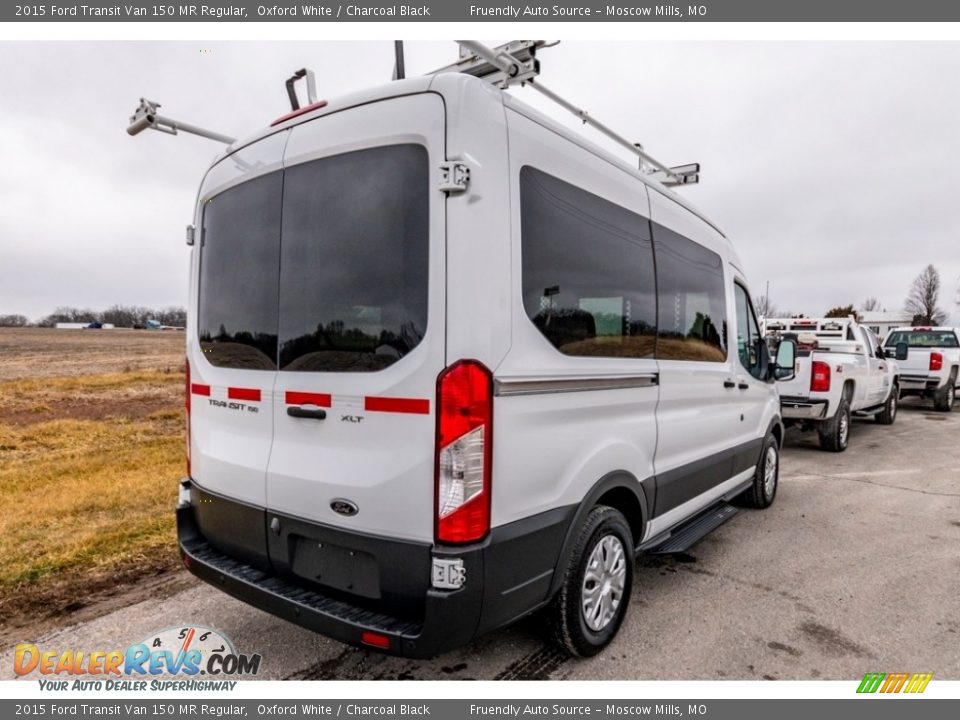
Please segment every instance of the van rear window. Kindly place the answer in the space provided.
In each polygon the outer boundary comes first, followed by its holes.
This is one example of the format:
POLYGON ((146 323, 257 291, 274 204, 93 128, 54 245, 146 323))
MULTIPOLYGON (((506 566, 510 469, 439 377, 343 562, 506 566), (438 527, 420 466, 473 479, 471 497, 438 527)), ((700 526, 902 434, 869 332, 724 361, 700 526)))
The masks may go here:
POLYGON ((410 144, 372 148, 319 159, 251 180, 213 197, 204 208, 200 280, 199 327, 201 345, 208 360, 219 367, 296 371, 359 372, 382 370, 417 347, 427 328, 429 245, 429 172, 426 148, 410 144))
POLYGON ((341 154, 288 168, 285 172, 282 225, 280 299, 280 370, 293 371, 360 372, 380 370, 396 362, 419 344, 427 326, 429 227, 428 221, 429 175, 427 151, 423 146, 410 144, 381 147, 341 154))
POLYGON ((199 291, 199 338, 204 354, 211 364, 221 367, 269 370, 276 369, 278 280, 282 178, 281 173, 273 173, 243 183, 211 198, 204 206, 199 291))

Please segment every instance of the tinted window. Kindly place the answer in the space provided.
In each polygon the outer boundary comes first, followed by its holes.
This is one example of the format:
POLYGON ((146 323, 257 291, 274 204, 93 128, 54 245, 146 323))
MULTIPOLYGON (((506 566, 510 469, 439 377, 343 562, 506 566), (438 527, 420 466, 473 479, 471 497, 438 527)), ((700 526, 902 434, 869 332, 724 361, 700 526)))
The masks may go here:
POLYGON ((738 355, 741 365, 754 377, 760 379, 764 372, 764 368, 759 329, 748 293, 741 285, 735 283, 735 301, 737 321, 737 347, 738 355))
POLYGON ((723 267, 720 256, 696 243, 663 227, 657 226, 655 230, 655 249, 659 298, 659 336, 657 346, 657 357, 666 360, 689 360, 723 362, 726 358, 726 309, 723 267))
POLYGON ((254 369, 276 369, 277 335, 278 269, 282 178, 281 173, 273 173, 244 183, 213 197, 204 206, 200 269, 199 334, 201 346, 208 360, 215 366, 254 369))
POLYGON ((886 338, 885 346, 894 347, 900 343, 906 343, 911 347, 929 347, 952 348, 958 347, 958 340, 953 331, 898 331, 892 333, 886 338))
POLYGON ((427 325, 429 228, 428 224, 429 176, 427 150, 420 145, 399 145, 349 152, 286 169, 283 202, 283 239, 281 251, 280 369, 290 371, 376 371, 391 365, 419 344, 427 325))
POLYGON ((523 303, 528 316, 544 336, 561 352, 567 355, 617 357, 653 357, 655 341, 655 281, 648 220, 636 214, 547 174, 525 166, 520 174, 523 303))

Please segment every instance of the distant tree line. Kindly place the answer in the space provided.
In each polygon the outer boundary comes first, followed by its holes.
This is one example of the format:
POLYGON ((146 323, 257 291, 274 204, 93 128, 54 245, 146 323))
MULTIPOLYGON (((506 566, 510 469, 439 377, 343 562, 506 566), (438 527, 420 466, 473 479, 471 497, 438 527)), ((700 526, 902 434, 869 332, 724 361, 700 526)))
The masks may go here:
POLYGON ((104 311, 97 311, 66 306, 57 308, 54 312, 42 318, 35 323, 31 323, 27 317, 22 315, 0 315, 0 327, 25 327, 33 325, 40 327, 53 327, 58 323, 88 323, 96 322, 129 328, 145 327, 148 320, 154 320, 162 325, 181 326, 186 325, 186 309, 181 307, 171 307, 156 309, 139 306, 114 305, 104 311))
MULTIPOLYGON (((904 305, 904 309, 911 317, 911 324, 915 326, 940 325, 948 320, 949 314, 938 304, 942 284, 938 270, 932 264, 925 267, 921 273, 914 279, 904 305)), ((863 312, 886 311, 877 297, 868 297, 861 305, 858 311, 853 304, 832 307, 824 313, 825 318, 845 318, 851 315, 860 320, 863 312)), ((758 295, 754 306, 761 317, 803 317, 792 312, 778 310, 766 295, 758 295)))

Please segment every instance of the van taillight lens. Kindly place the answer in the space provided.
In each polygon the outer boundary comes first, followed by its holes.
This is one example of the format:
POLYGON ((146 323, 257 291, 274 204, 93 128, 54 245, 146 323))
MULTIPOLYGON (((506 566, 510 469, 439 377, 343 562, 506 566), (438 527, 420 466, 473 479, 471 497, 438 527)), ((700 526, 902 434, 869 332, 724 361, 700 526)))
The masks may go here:
POLYGON ((490 526, 492 436, 492 378, 488 368, 475 360, 462 360, 445 369, 438 378, 437 407, 438 411, 435 468, 435 536, 438 543, 460 544, 478 541, 486 535, 490 526))
POLYGON ((942 369, 943 365, 943 357, 941 353, 937 352, 931 352, 930 356, 929 365, 929 370, 934 371, 938 371, 942 369))
POLYGON ((827 363, 820 361, 814 361, 812 364, 812 371, 810 388, 811 392, 829 392, 831 383, 831 372, 830 367, 827 363))
POLYGON ((191 408, 191 377, 189 360, 185 360, 185 406, 186 436, 186 464, 187 476, 191 477, 191 435, 190 430, 191 408))

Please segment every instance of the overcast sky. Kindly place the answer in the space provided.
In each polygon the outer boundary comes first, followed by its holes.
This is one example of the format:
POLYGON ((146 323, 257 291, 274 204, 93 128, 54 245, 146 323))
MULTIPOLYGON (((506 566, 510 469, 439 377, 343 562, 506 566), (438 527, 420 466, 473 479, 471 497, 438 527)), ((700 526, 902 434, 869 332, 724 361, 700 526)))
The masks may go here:
MULTIPOLYGON (((833 306, 878 297, 886 309, 900 310, 912 279, 930 262, 942 272, 941 306, 955 314, 954 298, 960 273, 960 160, 960 43, 778 42, 588 43, 567 42, 541 53, 543 82, 670 164, 702 163, 701 185, 680 190, 725 230, 738 249, 755 294, 762 294, 768 280, 773 303, 782 310, 818 314, 833 306)), ((36 319, 62 304, 102 309, 114 303, 161 306, 186 304, 187 250, 183 240, 199 180, 219 145, 201 138, 146 132, 133 139, 123 131, 140 95, 160 102, 168 115, 242 138, 288 110, 283 81, 304 65, 316 71, 319 96, 329 97, 388 80, 393 66, 391 42, 248 43, 114 43, 2 42, 0 50, 0 314, 21 313, 36 319)), ((408 42, 408 75, 446 64, 457 55, 454 43, 408 42)), ((573 127, 577 125, 527 89, 518 94, 573 127)))

